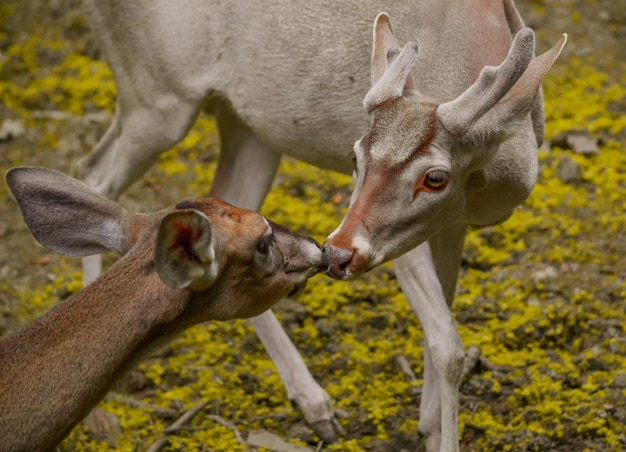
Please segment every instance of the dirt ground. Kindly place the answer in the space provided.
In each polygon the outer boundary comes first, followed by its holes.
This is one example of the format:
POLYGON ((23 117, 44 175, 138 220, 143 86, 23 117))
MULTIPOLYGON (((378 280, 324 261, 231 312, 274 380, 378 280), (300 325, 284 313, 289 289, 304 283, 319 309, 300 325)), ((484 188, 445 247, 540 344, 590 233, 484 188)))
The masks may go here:
MULTIPOLYGON (((569 35, 568 47, 546 81, 547 141, 542 150, 540 181, 531 199, 504 225, 470 232, 461 271, 455 314, 465 345, 482 353, 462 389, 460 414, 462 450, 609 451, 626 450, 626 214, 626 122, 626 9, 618 1, 600 0, 517 1, 528 25, 537 30, 539 49, 547 49, 565 30, 569 35)), ((267 445, 267 449, 251 444, 250 432, 270 432, 304 450, 315 450, 319 443, 295 408, 290 406, 275 370, 246 322, 228 322, 197 327, 123 380, 101 407, 113 415, 97 425, 80 425, 60 450, 148 450, 175 418, 202 402, 211 401, 186 427, 169 436, 162 450, 289 450, 267 445)), ((323 450, 413 451, 424 446, 416 433, 422 373, 420 328, 403 299, 390 266, 386 265, 350 285, 317 276, 301 299, 282 302, 275 309, 317 379, 333 399, 347 433, 337 445, 323 445, 323 450)), ((71 173, 73 162, 95 145, 110 123, 115 90, 76 0, 7 1, 0 8, 0 172, 17 165, 45 166, 71 173)), ((33 241, 4 183, 0 181, 0 336, 11 334, 80 288, 80 262, 52 254, 33 241)), ((124 195, 119 202, 131 211, 153 211, 188 195, 205 193, 220 147, 211 118, 202 118, 187 138, 124 195)), ((264 212, 273 219, 321 239, 339 222, 349 192, 350 180, 286 160, 264 212)))

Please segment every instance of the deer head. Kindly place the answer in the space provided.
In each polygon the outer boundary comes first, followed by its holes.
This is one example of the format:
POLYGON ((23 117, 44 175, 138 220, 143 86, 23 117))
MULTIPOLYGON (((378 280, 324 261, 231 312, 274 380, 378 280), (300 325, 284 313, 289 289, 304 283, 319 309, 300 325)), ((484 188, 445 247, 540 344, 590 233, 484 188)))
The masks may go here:
POLYGON ((136 284, 160 292, 172 289, 188 291, 194 323, 211 319, 220 320, 258 315, 283 297, 297 294, 304 286, 308 278, 328 268, 328 261, 322 247, 310 238, 294 234, 287 229, 267 220, 256 212, 238 208, 216 198, 185 198, 169 208, 149 214, 132 214, 114 202, 96 193, 80 182, 60 172, 43 168, 22 167, 9 170, 6 177, 27 225, 37 240, 50 250, 69 256, 84 256, 111 251, 123 256, 130 265, 145 267, 145 279, 133 281, 120 280, 118 284, 136 284))
POLYGON ((340 279, 356 277, 381 263, 399 256, 423 242, 439 230, 458 221, 465 212, 468 190, 484 189, 485 176, 474 177, 491 162, 501 143, 510 138, 527 118, 539 91, 542 79, 565 45, 565 35, 555 47, 538 57, 534 58, 534 33, 528 28, 522 28, 515 36, 507 56, 498 67, 483 67, 476 81, 455 99, 441 104, 416 90, 411 71, 417 59, 418 46, 410 41, 402 49, 394 37, 389 17, 383 12, 375 19, 371 70, 371 88, 364 98, 364 106, 372 117, 370 131, 354 144, 353 192, 348 211, 339 227, 327 238, 326 245, 331 265, 330 275, 340 279))

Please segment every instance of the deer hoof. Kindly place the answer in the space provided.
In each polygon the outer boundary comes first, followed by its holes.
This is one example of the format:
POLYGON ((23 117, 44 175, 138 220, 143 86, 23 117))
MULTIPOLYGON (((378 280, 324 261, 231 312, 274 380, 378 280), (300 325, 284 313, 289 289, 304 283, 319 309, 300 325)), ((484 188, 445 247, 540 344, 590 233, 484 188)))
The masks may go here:
POLYGON ((331 444, 337 442, 337 435, 345 436, 346 432, 339 422, 334 416, 329 420, 321 420, 311 424, 310 425, 311 428, 315 433, 324 443, 331 444))

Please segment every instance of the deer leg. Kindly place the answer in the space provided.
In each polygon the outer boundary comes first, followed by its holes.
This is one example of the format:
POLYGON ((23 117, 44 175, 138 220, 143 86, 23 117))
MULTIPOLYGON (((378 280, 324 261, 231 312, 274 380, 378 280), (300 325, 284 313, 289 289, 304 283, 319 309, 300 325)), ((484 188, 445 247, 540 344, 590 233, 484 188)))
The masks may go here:
POLYGON ((232 110, 225 106, 221 106, 216 113, 216 117, 220 138, 221 147, 219 160, 210 194, 221 198, 234 205, 251 210, 259 210, 274 180, 280 161, 281 155, 268 149, 245 124, 243 124, 232 110))
POLYGON ((439 381, 439 374, 436 369, 433 362, 427 338, 424 338, 424 364, 423 385, 421 394, 419 431, 427 438, 428 450, 438 450, 441 443, 441 397, 439 381))
POLYGON ((259 316, 251 319, 252 325, 275 365, 286 389, 289 398, 294 405, 298 406, 310 426, 321 439, 328 443, 336 442, 337 438, 336 428, 340 429, 335 420, 330 398, 321 386, 314 380, 302 358, 271 310, 269 310, 259 316))
MULTIPOLYGON (((113 200, 117 199, 126 188, 142 176, 158 159, 160 155, 184 138, 198 115, 201 100, 189 102, 173 95, 153 93, 143 98, 137 91, 120 89, 117 107, 113 121, 108 130, 92 151, 77 162, 76 172, 79 178, 99 193, 113 200), (151 99, 151 103, 147 104, 144 99, 151 99)), ((101 273, 100 255, 83 258, 83 276, 85 284, 91 282, 101 273)))
MULTIPOLYGON (((253 210, 258 210, 271 186, 280 161, 280 155, 267 149, 253 133, 229 110, 220 110, 217 117, 221 140, 221 153, 211 193, 235 205, 253 210)), ((310 426, 320 438, 327 442, 336 442, 334 414, 330 402, 330 397, 313 378, 298 351, 283 329, 272 311, 268 310, 250 321, 276 367, 286 389, 289 398, 302 412, 310 426)))
POLYGON ((420 411, 420 430, 427 438, 426 446, 428 451, 458 451, 458 393, 464 361, 464 347, 453 320, 450 310, 454 294, 465 233, 465 225, 455 225, 439 232, 435 237, 394 261, 398 279, 412 309, 420 319, 426 337, 425 346, 424 378, 420 411))

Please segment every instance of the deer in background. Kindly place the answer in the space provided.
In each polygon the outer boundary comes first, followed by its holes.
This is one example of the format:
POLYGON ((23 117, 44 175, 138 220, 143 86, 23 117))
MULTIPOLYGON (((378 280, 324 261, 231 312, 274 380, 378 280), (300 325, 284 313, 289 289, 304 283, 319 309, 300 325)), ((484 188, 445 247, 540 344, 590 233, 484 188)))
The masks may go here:
POLYGON ((39 242, 53 251, 70 256, 84 256, 109 250, 124 255, 101 277, 19 332, 0 341, 0 451, 27 451, 52 450, 105 395, 116 381, 156 348, 164 345, 186 329, 203 321, 254 317, 282 298, 301 290, 308 278, 329 267, 323 248, 310 238, 296 235, 253 212, 237 208, 215 198, 185 199, 166 209, 151 214, 131 214, 118 205, 87 188, 84 184, 61 173, 49 169, 21 167, 8 170, 7 181, 28 226, 39 242))
MULTIPOLYGON (((258 211, 274 179, 282 153, 323 168, 353 174, 354 189, 346 217, 327 240, 331 276, 341 280, 358 277, 376 265, 393 259, 402 289, 423 326, 426 339, 420 430, 426 437, 428 451, 458 451, 458 391, 465 352, 450 312, 467 225, 491 225, 505 220, 530 193, 537 177, 537 148, 543 138, 543 103, 540 82, 565 45, 565 36, 550 50, 535 58, 533 32, 527 28, 511 0, 422 0, 418 2, 364 1, 351 0, 335 3, 282 0, 235 2, 187 1, 183 5, 166 1, 104 2, 89 0, 84 3, 94 32, 114 75, 118 89, 117 107, 113 122, 93 151, 78 162, 79 177, 102 195, 115 199, 151 166, 160 154, 184 138, 201 109, 215 116, 221 139, 221 152, 211 193, 239 206, 258 211), (370 44, 373 18, 373 50, 370 44)), ((250 320, 279 371, 289 395, 321 438, 333 442, 339 429, 329 397, 313 377, 271 311, 250 320)), ((86 282, 100 272, 99 259, 85 261, 86 282)))

